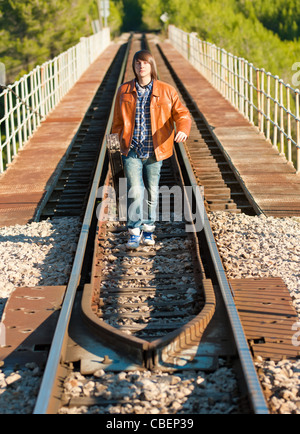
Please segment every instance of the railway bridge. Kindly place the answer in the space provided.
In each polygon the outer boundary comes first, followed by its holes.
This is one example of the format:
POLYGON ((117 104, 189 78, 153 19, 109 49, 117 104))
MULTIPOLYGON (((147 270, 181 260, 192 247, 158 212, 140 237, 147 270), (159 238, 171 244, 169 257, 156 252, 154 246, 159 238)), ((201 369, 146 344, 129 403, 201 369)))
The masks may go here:
POLYGON ((300 142, 299 91, 246 61, 171 25, 166 39, 154 34, 124 34, 113 42, 107 27, 56 58, 40 66, 14 84, 1 87, 0 152, 0 228, 62 218, 79 218, 81 229, 73 264, 65 286, 33 288, 18 288, 7 301, 0 329, 0 361, 9 366, 31 361, 46 366, 34 413, 58 412, 60 408, 97 406, 102 410, 116 401, 93 396, 67 397, 62 384, 78 365, 82 375, 90 376, 102 369, 115 372, 159 369, 166 373, 189 371, 217 372, 223 363, 242 373, 241 396, 238 405, 230 399, 230 411, 264 413, 272 411, 266 402, 271 392, 263 393, 253 362, 259 360, 279 362, 284 358, 298 360, 299 350, 295 337, 298 316, 287 286, 282 277, 231 278, 224 268, 222 239, 215 240, 210 220, 215 212, 262 218, 300 218, 300 142), (141 46, 151 50, 157 62, 160 79, 175 86, 194 119, 188 143, 174 144, 174 156, 163 165, 162 182, 169 187, 189 185, 197 198, 189 204, 190 215, 197 209, 203 217, 202 231, 187 235, 178 221, 175 236, 162 222, 157 234, 158 247, 129 254, 123 250, 125 228, 117 221, 112 222, 95 219, 105 213, 98 196, 99 187, 109 188, 118 184, 122 171, 119 155, 109 148, 107 138, 110 132, 116 90, 121 83, 132 78, 131 57, 141 46), (173 237, 177 240, 174 247, 168 243, 173 237))

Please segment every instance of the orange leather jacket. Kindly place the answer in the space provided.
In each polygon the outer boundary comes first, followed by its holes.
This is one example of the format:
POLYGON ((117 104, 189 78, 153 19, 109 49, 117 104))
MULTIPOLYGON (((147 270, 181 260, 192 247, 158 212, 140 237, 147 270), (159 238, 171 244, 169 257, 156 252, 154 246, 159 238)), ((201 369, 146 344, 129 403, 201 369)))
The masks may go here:
MULTIPOLYGON (((153 88, 150 105, 151 121, 152 132, 154 149, 157 161, 165 160, 173 155, 173 149, 175 133, 174 128, 175 121, 177 132, 182 131, 189 137, 192 122, 188 109, 180 102, 179 97, 175 89, 170 85, 160 81, 155 80, 153 84, 153 88)), ((120 86, 117 94, 113 121, 112 132, 118 134, 120 138, 121 148, 121 153, 127 155, 129 151, 134 133, 137 95, 135 79, 120 86)))

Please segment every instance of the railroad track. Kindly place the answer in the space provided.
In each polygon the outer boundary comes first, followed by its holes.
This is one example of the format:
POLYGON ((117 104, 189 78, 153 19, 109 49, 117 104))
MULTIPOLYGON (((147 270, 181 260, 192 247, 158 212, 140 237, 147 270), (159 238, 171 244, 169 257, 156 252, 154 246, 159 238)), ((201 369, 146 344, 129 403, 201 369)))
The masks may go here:
MULTIPOLYGON (((74 401, 63 398, 63 382, 72 369, 80 369, 81 373, 90 376, 101 368, 107 372, 141 370, 162 371, 170 374, 184 370, 213 372, 219 368, 220 361, 231 366, 237 366, 242 375, 240 383, 241 402, 246 402, 245 412, 268 413, 247 344, 210 227, 195 173, 189 162, 188 154, 182 144, 177 145, 174 157, 164 163, 161 184, 168 188, 163 191, 170 198, 171 222, 166 222, 162 212, 157 227, 156 247, 142 247, 136 252, 127 253, 125 226, 118 221, 108 221, 103 218, 95 219, 99 185, 112 186, 114 181, 107 167, 106 135, 111 129, 111 116, 107 125, 95 170, 85 214, 73 268, 51 348, 34 414, 56 413, 61 406, 99 405, 103 410, 114 403, 108 399, 88 399, 81 395, 74 401), (186 228, 199 223, 200 215, 203 230, 186 232, 186 228), (188 191, 193 192, 191 201, 187 201, 188 191), (178 192, 173 201, 169 191, 178 192), (184 208, 178 209, 178 199, 184 208), (86 271, 82 273, 83 265, 86 271)), ((137 35, 128 45, 118 83, 123 80, 125 66, 130 64, 130 56, 146 42, 137 35)), ((232 201, 226 197, 220 200, 227 210, 231 210, 232 201)), ((101 217, 107 214, 107 204, 104 199, 100 213, 101 217)), ((162 58, 155 51, 160 71, 162 58)), ((160 209, 167 198, 162 196, 160 209)), ((234 411, 243 411, 236 406, 234 411)))

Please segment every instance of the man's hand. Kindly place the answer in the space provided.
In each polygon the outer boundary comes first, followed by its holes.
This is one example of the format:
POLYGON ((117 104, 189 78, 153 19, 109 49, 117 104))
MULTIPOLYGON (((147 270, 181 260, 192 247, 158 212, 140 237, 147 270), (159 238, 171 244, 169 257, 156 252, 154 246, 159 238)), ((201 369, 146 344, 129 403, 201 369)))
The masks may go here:
POLYGON ((176 136, 175 138, 175 142, 178 143, 184 142, 186 141, 188 136, 183 132, 179 131, 176 136))

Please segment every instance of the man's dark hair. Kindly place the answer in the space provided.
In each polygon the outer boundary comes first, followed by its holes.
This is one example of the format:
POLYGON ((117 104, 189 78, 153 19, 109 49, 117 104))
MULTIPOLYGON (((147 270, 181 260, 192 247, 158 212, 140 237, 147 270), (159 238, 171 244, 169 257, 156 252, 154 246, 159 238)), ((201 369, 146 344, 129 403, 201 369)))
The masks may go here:
POLYGON ((150 52, 146 50, 143 50, 136 52, 133 58, 132 67, 136 78, 138 78, 136 74, 135 67, 135 63, 140 60, 140 61, 144 61, 148 62, 151 66, 151 76, 152 80, 156 80, 158 79, 157 74, 157 68, 156 63, 154 58, 150 52))

